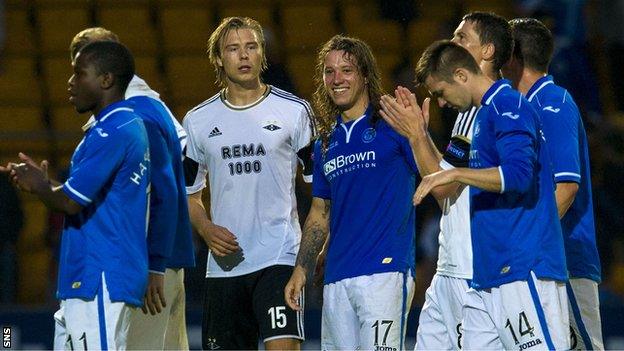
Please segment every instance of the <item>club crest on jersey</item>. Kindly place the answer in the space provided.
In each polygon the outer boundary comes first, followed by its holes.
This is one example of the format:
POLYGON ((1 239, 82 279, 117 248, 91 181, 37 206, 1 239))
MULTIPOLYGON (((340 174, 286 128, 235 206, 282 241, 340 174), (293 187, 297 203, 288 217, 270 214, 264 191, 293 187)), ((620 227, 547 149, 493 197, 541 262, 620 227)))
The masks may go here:
POLYGON ((273 131, 281 129, 282 128, 273 123, 266 124, 263 128, 270 131, 273 131))
POLYGON ((209 134, 208 138, 211 138, 217 136, 222 135, 222 133, 219 129, 218 127, 214 127, 212 131, 209 134))
POLYGON ((369 143, 375 139, 376 135, 376 130, 373 128, 367 128, 362 134, 362 141, 365 143, 369 143))

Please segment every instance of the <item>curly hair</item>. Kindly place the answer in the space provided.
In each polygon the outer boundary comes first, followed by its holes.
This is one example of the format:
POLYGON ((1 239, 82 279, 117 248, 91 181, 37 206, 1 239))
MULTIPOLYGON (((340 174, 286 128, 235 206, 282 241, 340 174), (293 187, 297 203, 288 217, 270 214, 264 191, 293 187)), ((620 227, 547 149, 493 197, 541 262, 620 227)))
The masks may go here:
POLYGON ((317 126, 323 154, 327 151, 330 136, 336 121, 335 118, 341 112, 330 96, 325 86, 323 76, 325 67, 324 66, 325 58, 330 51, 343 51, 346 59, 351 62, 357 67, 358 71, 367 81, 367 91, 370 103, 373 107, 372 123, 374 124, 381 118, 378 112, 380 108, 380 98, 384 93, 381 84, 381 76, 371 49, 365 42, 359 39, 340 35, 335 35, 322 46, 317 56, 316 66, 314 80, 316 84, 316 89, 313 95, 313 104, 316 115, 317 126))

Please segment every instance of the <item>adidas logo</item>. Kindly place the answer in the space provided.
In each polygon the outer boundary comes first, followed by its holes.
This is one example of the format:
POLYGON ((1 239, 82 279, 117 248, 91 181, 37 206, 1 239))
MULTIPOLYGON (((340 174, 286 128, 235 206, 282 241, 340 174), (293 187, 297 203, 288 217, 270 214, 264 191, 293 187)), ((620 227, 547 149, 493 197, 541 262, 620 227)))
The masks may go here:
POLYGON ((208 137, 210 138, 213 137, 217 136, 222 135, 222 134, 218 128, 219 127, 215 127, 210 133, 208 137))
POLYGON ((272 124, 269 124, 263 127, 265 129, 270 130, 268 131, 273 131, 281 129, 282 128, 276 125, 271 123, 272 124))

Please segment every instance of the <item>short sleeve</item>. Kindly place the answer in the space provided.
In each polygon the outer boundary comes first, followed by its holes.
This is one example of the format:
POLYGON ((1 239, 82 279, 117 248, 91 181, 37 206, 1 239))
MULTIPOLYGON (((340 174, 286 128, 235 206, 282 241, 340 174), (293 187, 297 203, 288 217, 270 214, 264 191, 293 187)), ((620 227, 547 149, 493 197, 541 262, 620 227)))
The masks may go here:
POLYGON ((314 145, 313 144, 313 139, 316 133, 315 132, 313 124, 313 117, 311 108, 306 102, 304 108, 301 109, 294 132, 293 139, 293 143, 295 151, 297 154, 299 161, 303 167, 303 175, 304 181, 308 183, 312 182, 313 176, 313 161, 312 157, 314 145))
POLYGON ((186 188, 187 194, 192 194, 197 192, 206 187, 206 183, 207 167, 204 160, 205 160, 204 153, 198 145, 198 141, 191 124, 191 119, 188 114, 182 123, 187 134, 187 141, 186 146, 184 149, 184 158, 183 162, 185 175, 186 188))
POLYGON ((319 139, 314 143, 313 162, 313 178, 312 193, 313 197, 316 197, 326 199, 331 199, 331 191, 330 184, 325 176, 323 169, 323 164, 322 162, 323 158, 321 150, 321 140, 319 139))
POLYGON ((579 138, 579 130, 580 116, 576 107, 568 103, 561 103, 559 104, 551 104, 541 107, 540 113, 547 146, 552 163, 555 182, 568 182, 570 181, 579 183, 581 178, 580 171, 579 138))
MULTIPOLYGON (((89 205, 97 196, 108 182, 115 174, 122 163, 128 146, 134 139, 119 130, 108 130, 97 126, 92 128, 80 147, 83 148, 82 155, 77 164, 74 164, 67 180, 63 186, 63 191, 72 199, 83 206, 89 205)), ((138 118, 132 123, 142 123, 138 118)))

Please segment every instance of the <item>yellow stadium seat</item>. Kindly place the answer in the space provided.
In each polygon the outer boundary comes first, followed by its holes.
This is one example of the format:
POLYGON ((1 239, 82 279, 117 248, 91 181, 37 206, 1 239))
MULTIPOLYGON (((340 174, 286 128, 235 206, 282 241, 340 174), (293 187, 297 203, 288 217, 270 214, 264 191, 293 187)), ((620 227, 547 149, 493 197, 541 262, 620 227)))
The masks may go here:
POLYGON ((401 29, 398 23, 391 21, 380 20, 376 11, 371 11, 370 7, 354 4, 346 6, 343 13, 344 23, 347 34, 363 40, 372 47, 375 52, 386 50, 398 50, 401 46, 406 44, 406 39, 401 36, 401 29))
POLYGON ((165 87, 163 77, 163 73, 160 71, 157 60, 154 56, 135 56, 135 70, 137 75, 146 81, 149 86, 160 94, 164 93, 165 87))
POLYGON ((3 63, 3 71, 0 75, 0 104, 28 104, 32 105, 40 103, 41 99, 39 80, 36 74, 36 68, 35 59, 28 57, 23 58, 15 57, 6 57, 3 63))
POLYGON ((238 1, 223 1, 219 12, 220 20, 227 17, 250 17, 257 21, 265 28, 275 29, 272 13, 270 6, 262 5, 255 2, 252 5, 238 1))
POLYGON ((444 24, 435 20, 425 18, 421 18, 409 24, 408 31, 408 42, 411 48, 411 52, 419 56, 425 48, 432 44, 434 41, 442 39, 451 39, 445 37, 445 33, 443 29, 444 24))
MULTIPOLYGON (((91 26, 89 18, 87 5, 75 7, 53 6, 41 6, 37 8, 37 20, 41 35, 41 49, 44 54, 53 54, 58 55, 63 54, 69 56, 69 46, 73 37, 80 31, 91 26)), ((86 4, 86 2, 81 3, 86 4)))
POLYGON ((168 53, 186 54, 201 54, 206 52, 206 47, 209 36, 214 28, 213 15, 208 7, 204 6, 183 6, 181 4, 177 6, 162 6, 160 13, 160 21, 162 28, 164 50, 168 53))
POLYGON ((286 47, 289 52, 310 53, 315 53, 320 46, 334 35, 337 34, 337 30, 334 18, 334 8, 329 4, 324 5, 284 5, 282 9, 282 20, 286 47))
POLYGON ((186 103, 196 105, 207 99, 216 93, 219 89, 215 82, 215 73, 212 65, 209 61, 207 55, 184 55, 176 56, 170 55, 167 60, 167 68, 170 85, 171 96, 174 105, 186 103))
POLYGON ((40 151, 48 147, 48 132, 44 125, 42 112, 39 107, 31 106, 3 106, 0 106, 0 124, 2 127, 0 130, 0 149, 4 152, 16 155, 19 151, 26 152, 40 151))
POLYGON ((12 7, 7 7, 5 12, 6 30, 6 41, 4 45, 6 54, 10 55, 15 54, 19 54, 32 55, 34 52, 33 31, 29 21, 29 14, 26 8, 12 7))
POLYGON ((288 57, 287 66, 299 93, 299 96, 305 99, 310 100, 315 90, 316 86, 314 80, 314 76, 316 73, 315 64, 316 66, 316 56, 308 54, 295 54, 288 57))
POLYGON ((0 124, 3 132, 40 132, 45 130, 42 112, 40 108, 36 106, 24 106, 0 105, 0 124))
POLYGON ((73 73, 69 55, 58 55, 54 56, 44 57, 43 64, 43 72, 48 89, 48 98, 51 103, 57 105, 69 105, 68 81, 73 73))
POLYGON ((142 54, 156 54, 158 44, 156 40, 154 19, 147 2, 143 1, 130 2, 122 1, 99 1, 99 18, 101 26, 117 34, 121 42, 127 46, 135 55, 142 54))

